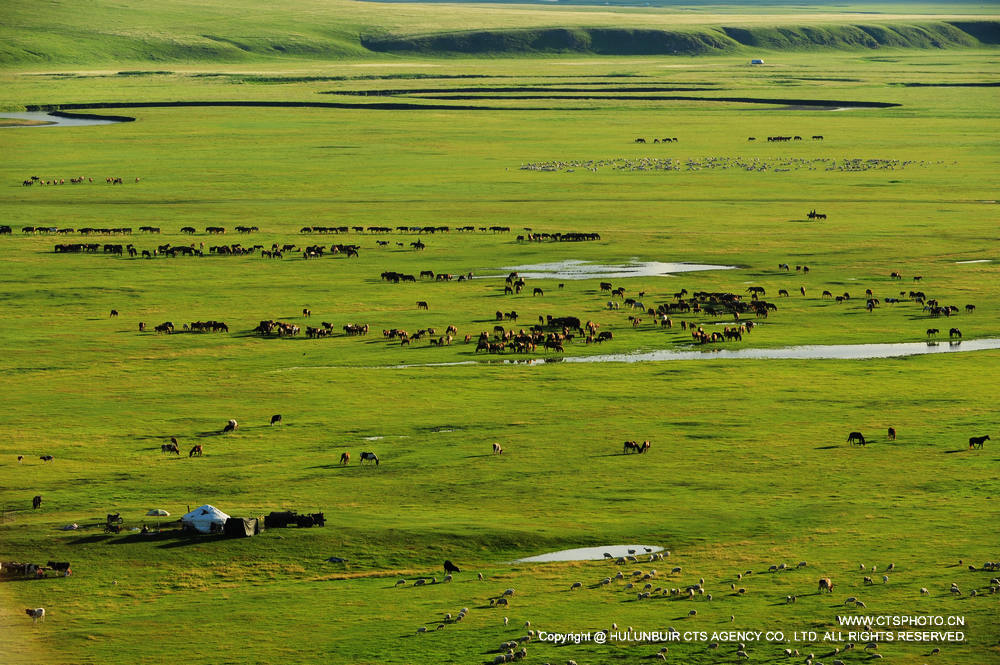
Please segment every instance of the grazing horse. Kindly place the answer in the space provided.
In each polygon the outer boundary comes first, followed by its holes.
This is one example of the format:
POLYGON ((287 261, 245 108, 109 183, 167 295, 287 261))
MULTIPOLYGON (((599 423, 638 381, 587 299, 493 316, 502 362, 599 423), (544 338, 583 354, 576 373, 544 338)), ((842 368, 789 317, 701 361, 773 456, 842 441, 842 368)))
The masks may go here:
POLYGON ((112 309, 110 312, 110 317, 117 317, 119 316, 119 312, 116 309, 112 309))
POLYGON ((631 452, 642 453, 644 449, 645 444, 641 445, 634 441, 625 441, 623 447, 623 454, 627 454, 631 452))
POLYGON ((203 448, 201 444, 197 444, 191 449, 189 453, 189 457, 195 456, 195 455, 199 456, 203 456, 203 448))
POLYGON ((179 446, 175 443, 171 443, 167 444, 161 444, 161 453, 169 453, 171 452, 175 454, 179 455, 179 446))
POLYGON ((862 433, 857 431, 854 431, 849 433, 847 440, 847 442, 853 445, 859 445, 864 446, 866 445, 866 441, 862 433))
POLYGON ((238 424, 236 420, 230 419, 227 424, 223 429, 223 433, 226 433, 234 431, 238 429, 238 424))
POLYGON ((834 586, 830 578, 820 578, 818 584, 818 588, 820 592, 825 591, 832 593, 834 586))
POLYGON ((543 295, 543 290, 540 288, 537 288, 537 287, 533 289, 533 296, 538 295, 540 296, 543 295))
POLYGON ((976 448, 982 449, 985 441, 990 439, 990 435, 983 435, 985 436, 973 437, 969 437, 969 449, 976 448))
POLYGON ((341 454, 339 463, 342 465, 348 465, 349 463, 350 457, 349 452, 346 452, 346 451, 341 454))
POLYGON ((957 328, 951 328, 949 331, 949 337, 951 338, 955 337, 962 338, 962 334, 960 330, 957 328))
POLYGON ((366 461, 374 462, 376 466, 379 466, 379 459, 375 453, 371 452, 362 452, 360 455, 360 461, 362 465, 366 461))
POLYGON ((926 333, 928 337, 938 334, 940 332, 939 329, 933 328, 929 328, 931 329, 927 329, 926 333))
POLYGON ((42 502, 42 497, 41 495, 37 495, 33 497, 32 504, 33 509, 38 509, 40 506, 42 502))
POLYGON ((272 426, 276 423, 281 423, 282 421, 282 417, 280 414, 276 414, 271 417, 270 421, 270 425, 272 425, 272 426))
POLYGON ((503 450, 499 443, 494 442, 492 445, 493 445, 493 454, 496 455, 501 455, 503 452, 503 450))
POLYGON ((454 573, 460 573, 460 569, 449 560, 445 560, 443 565, 444 571, 449 574, 454 573))
POLYGON ((417 301, 416 305, 418 310, 419 309, 427 310, 429 309, 428 304, 426 301, 417 301))
POLYGON ((896 431, 894 427, 889 427, 888 430, 888 440, 893 441, 895 441, 896 437, 896 431))

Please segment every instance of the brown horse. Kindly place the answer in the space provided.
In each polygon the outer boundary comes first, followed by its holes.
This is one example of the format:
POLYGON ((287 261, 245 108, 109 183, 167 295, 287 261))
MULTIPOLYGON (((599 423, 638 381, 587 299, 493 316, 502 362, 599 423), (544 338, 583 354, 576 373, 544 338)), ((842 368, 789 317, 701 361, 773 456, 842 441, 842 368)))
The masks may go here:
POLYGON ((888 430, 888 440, 893 441, 895 441, 896 437, 896 431, 894 427, 889 427, 888 430))
POLYGON ((340 464, 343 465, 348 465, 350 460, 350 456, 349 452, 346 452, 346 451, 341 454, 340 459, 340 464))
POLYGON ((201 444, 197 444, 191 449, 189 453, 189 457, 195 456, 195 455, 199 456, 203 456, 203 448, 201 444))

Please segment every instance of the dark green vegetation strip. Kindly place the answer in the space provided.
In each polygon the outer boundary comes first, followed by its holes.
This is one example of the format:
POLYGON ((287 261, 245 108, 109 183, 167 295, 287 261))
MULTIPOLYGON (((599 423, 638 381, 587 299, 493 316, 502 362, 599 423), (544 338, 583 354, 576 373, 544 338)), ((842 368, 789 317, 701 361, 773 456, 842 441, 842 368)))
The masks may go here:
POLYGON ((483 30, 408 36, 363 36, 360 43, 371 51, 417 53, 479 54, 551 53, 589 53, 601 55, 699 55, 740 51, 745 47, 767 50, 783 50, 910 48, 930 49, 978 47, 996 43, 997 22, 960 23, 933 22, 913 25, 833 25, 764 27, 758 26, 693 29, 689 32, 656 29, 594 28, 571 28, 483 30))

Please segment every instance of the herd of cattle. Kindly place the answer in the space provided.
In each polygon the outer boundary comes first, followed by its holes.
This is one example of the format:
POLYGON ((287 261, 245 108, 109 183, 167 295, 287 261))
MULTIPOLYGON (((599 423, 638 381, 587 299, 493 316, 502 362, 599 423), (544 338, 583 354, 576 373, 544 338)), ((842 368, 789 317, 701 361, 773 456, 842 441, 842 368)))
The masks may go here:
MULTIPOLYGON (((48 185, 51 186, 64 185, 68 181, 64 178, 53 178, 49 180, 45 180, 38 176, 32 176, 22 181, 22 186, 30 186, 37 185, 44 186, 48 185)), ((91 177, 78 176, 69 178, 69 184, 93 183, 94 179, 91 177)), ((124 184, 125 179, 122 177, 105 177, 105 183, 115 185, 120 184, 124 184)), ((141 180, 137 176, 133 182, 137 183, 141 180)))

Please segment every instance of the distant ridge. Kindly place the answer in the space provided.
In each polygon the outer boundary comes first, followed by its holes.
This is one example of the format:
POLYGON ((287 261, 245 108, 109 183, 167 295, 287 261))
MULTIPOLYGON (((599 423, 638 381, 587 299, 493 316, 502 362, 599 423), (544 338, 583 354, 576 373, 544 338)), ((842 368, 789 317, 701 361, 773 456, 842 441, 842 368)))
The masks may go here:
POLYGON ((468 54, 505 55, 541 53, 584 53, 600 55, 698 55, 744 51, 749 47, 761 50, 848 50, 892 48, 939 49, 980 47, 1000 43, 1000 21, 938 22, 907 24, 832 24, 801 26, 766 26, 699 28, 675 30, 622 28, 555 28, 464 31, 414 35, 361 36, 361 45, 370 51, 418 54, 468 54))

